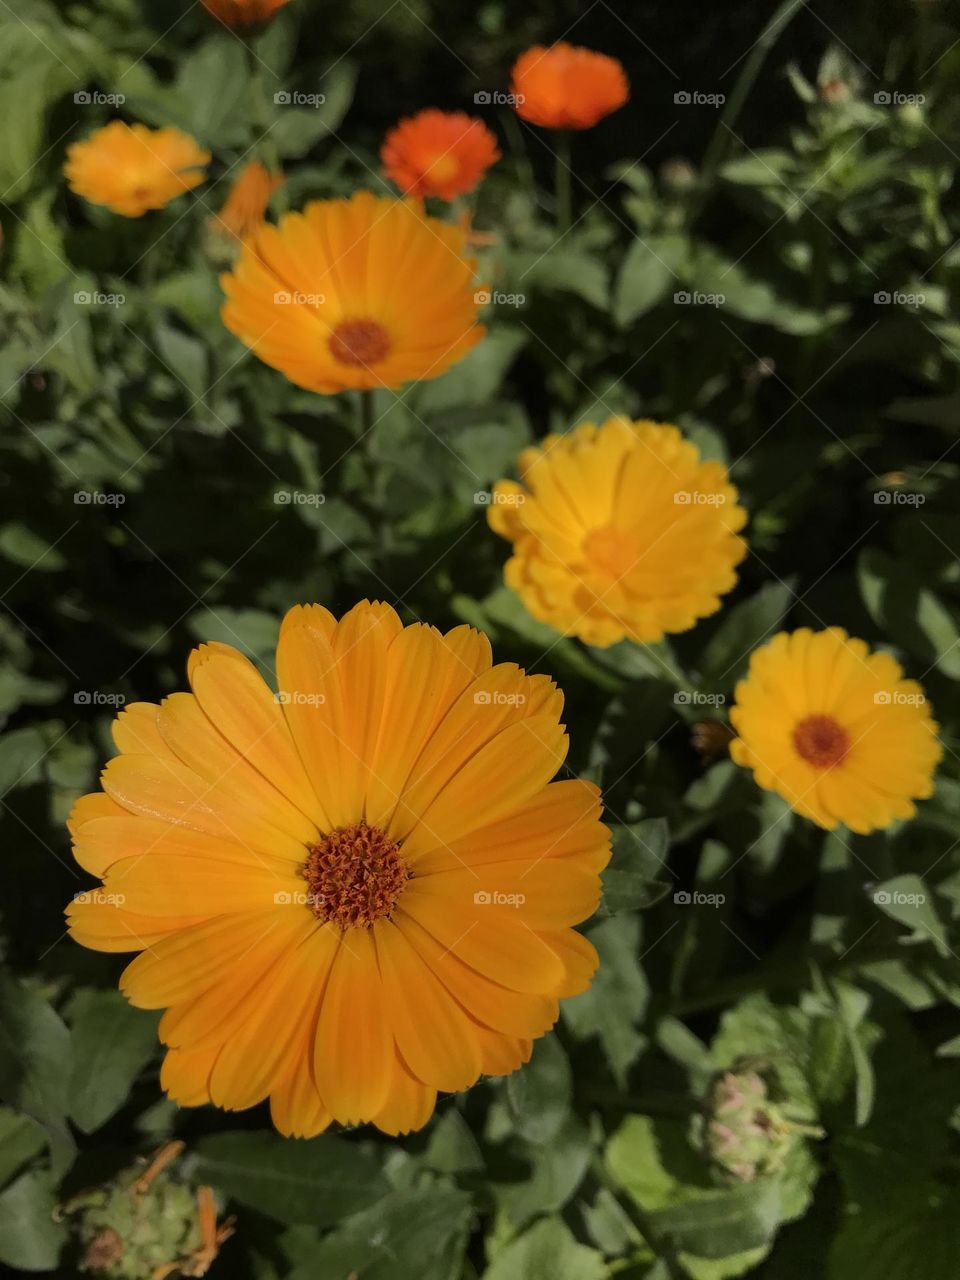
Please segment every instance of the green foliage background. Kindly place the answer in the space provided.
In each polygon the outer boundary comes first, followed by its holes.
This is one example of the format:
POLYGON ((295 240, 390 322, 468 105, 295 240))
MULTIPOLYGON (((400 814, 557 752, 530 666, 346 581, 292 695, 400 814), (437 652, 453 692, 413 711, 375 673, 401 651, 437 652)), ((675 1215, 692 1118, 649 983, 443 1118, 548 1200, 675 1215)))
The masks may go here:
POLYGON ((294 0, 249 52, 187 0, 20 1, 0 8, 0 313, 0 790, 3 868, 0 1051, 0 1262, 11 1270, 73 1276, 77 1249, 54 1207, 177 1135, 188 1143, 183 1176, 212 1184, 239 1222, 212 1274, 268 1280, 396 1280, 800 1277, 955 1280, 960 1252, 957 1120, 960 1091, 957 681, 960 676, 958 211, 960 22, 950 3, 786 3, 769 22, 754 6, 541 3, 455 6, 420 0, 330 6, 294 0), (523 1072, 444 1101, 425 1132, 395 1143, 366 1130, 296 1144, 270 1134, 266 1112, 177 1111, 160 1094, 154 1016, 130 1009, 115 991, 120 959, 84 952, 63 935, 62 905, 88 881, 71 861, 63 821, 76 796, 95 787, 116 702, 158 698, 183 686, 186 652, 201 638, 236 643, 269 669, 279 616, 292 603, 316 599, 339 613, 366 595, 445 628, 465 619, 490 633, 498 656, 555 676, 566 691, 573 769, 603 784, 616 845, 602 913, 585 927, 603 957, 594 989, 571 1002, 523 1072), (523 305, 493 308, 487 341, 440 381, 376 398, 374 428, 365 432, 351 398, 309 396, 251 358, 220 324, 216 258, 206 227, 238 163, 258 146, 289 173, 274 210, 366 186, 379 190, 378 141, 397 117, 427 105, 481 112, 500 135, 505 158, 480 192, 475 223, 497 234, 482 273, 523 305), (482 496, 532 439, 619 412, 679 422, 709 455, 727 459, 752 517, 740 584, 719 615, 658 649, 588 650, 533 622, 500 582, 505 549, 486 529, 482 496), (752 649, 778 627, 838 625, 893 650, 932 698, 946 748, 935 795, 912 822, 871 838, 815 830, 724 759, 704 764, 689 740, 693 721, 718 720, 752 649), (163 212, 129 222, 70 197, 60 174, 65 147, 114 114, 75 93, 124 94, 123 118, 181 125, 214 151, 211 183, 163 212), (551 200, 554 140, 473 95, 506 87, 511 60, 529 43, 563 37, 621 56, 634 86, 630 106, 573 143, 574 229, 557 239, 551 200), (746 1056, 773 1064, 794 1118, 826 1136, 792 1142, 782 1170, 747 1183, 725 1183, 697 1148, 695 1119, 713 1074, 746 1056), (324 93, 320 109, 275 106, 274 92, 324 93), (725 107, 674 103, 681 91, 726 95, 725 107), (718 307, 675 303, 679 291, 725 295, 718 307), (78 293, 122 294, 123 305, 84 305, 78 293), (878 91, 925 99, 877 104, 878 91))

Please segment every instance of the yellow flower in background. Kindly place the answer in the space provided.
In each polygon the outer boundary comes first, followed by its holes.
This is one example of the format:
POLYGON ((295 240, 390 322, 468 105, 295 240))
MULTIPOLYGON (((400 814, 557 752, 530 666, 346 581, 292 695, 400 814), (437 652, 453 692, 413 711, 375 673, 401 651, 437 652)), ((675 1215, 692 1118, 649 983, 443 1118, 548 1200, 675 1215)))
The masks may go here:
POLYGON ((260 25, 270 20, 276 12, 287 4, 290 0, 200 0, 205 8, 215 17, 225 24, 233 28, 240 28, 260 25))
POLYGON ((746 554, 746 543, 737 535, 747 518, 722 462, 701 461, 699 451, 675 426, 618 417, 598 427, 587 423, 562 436, 551 435, 519 457, 522 484, 502 480, 495 486, 488 512, 489 526, 513 543, 513 555, 505 567, 505 579, 535 618, 593 645, 605 647, 627 638, 642 643, 656 642, 666 633, 685 631, 720 607, 720 597, 736 584, 735 568, 746 554))
POLYGON ((209 219, 208 224, 213 231, 237 240, 242 240, 256 230, 265 220, 267 207, 271 197, 286 181, 281 173, 269 171, 260 161, 253 161, 244 167, 232 185, 220 211, 209 219))
POLYGON ((835 627, 818 633, 804 628, 791 633, 781 632, 752 655, 747 677, 737 685, 731 720, 739 736, 730 745, 730 754, 737 763, 753 770, 756 783, 781 795, 796 812, 831 830, 840 822, 855 832, 864 834, 915 814, 914 800, 932 795, 934 770, 942 754, 930 708, 918 683, 903 678, 901 665, 886 652, 871 653, 866 643, 835 627))
POLYGON ((275 1125, 285 1135, 312 1136, 330 1124, 371 1122, 390 1134, 419 1129, 433 1113, 437 1092, 465 1090, 482 1074, 504 1075, 528 1060, 533 1040, 554 1025, 560 998, 586 990, 598 961, 593 946, 571 928, 594 912, 610 847, 596 786, 576 779, 552 782, 567 753, 560 692, 546 676, 528 676, 514 664, 493 665, 488 639, 464 625, 444 635, 423 623, 404 627, 391 607, 363 601, 339 621, 319 605, 292 608, 281 627, 276 666, 280 692, 274 695, 248 659, 224 644, 201 645, 187 666, 193 692, 128 707, 113 725, 119 752, 102 774, 103 791, 80 799, 70 820, 76 860, 104 883, 68 907, 69 929, 78 943, 102 951, 140 951, 120 979, 123 991, 137 1007, 164 1009, 159 1036, 168 1047, 160 1082, 177 1103, 243 1109, 269 1097, 275 1125))
POLYGON ((486 332, 475 320, 483 297, 473 279, 475 261, 467 254, 465 231, 425 215, 417 203, 360 193, 347 200, 317 201, 281 219, 279 226, 263 225, 247 241, 233 271, 220 279, 227 297, 222 313, 225 325, 264 361, 301 387, 323 393, 380 387, 395 388, 407 382, 434 379, 467 354, 486 332))
POLYGON ((128 125, 120 121, 114 121, 92 134, 88 139, 68 146, 64 172, 71 190, 92 203, 106 206, 121 216, 139 218, 149 211, 159 209, 205 180, 211 155, 190 136, 172 127, 153 130, 141 124, 128 125))

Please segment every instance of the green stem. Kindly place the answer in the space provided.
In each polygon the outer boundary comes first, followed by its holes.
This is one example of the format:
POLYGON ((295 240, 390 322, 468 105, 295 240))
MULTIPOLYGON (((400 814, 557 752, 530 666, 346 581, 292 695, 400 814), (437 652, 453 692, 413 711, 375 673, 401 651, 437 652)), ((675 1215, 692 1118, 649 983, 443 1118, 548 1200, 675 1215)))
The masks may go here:
POLYGON ((572 218, 571 169, 570 162, 571 149, 569 133, 562 129, 556 136, 555 197, 557 230, 561 235, 569 230, 572 218))
POLYGON ((733 128, 765 60, 773 45, 798 12, 806 5, 807 0, 784 0, 756 41, 740 73, 704 155, 700 178, 701 203, 726 155, 733 133, 733 128))
POLYGON ((358 391, 358 436, 362 438, 367 436, 373 430, 375 419, 374 392, 370 387, 358 391))

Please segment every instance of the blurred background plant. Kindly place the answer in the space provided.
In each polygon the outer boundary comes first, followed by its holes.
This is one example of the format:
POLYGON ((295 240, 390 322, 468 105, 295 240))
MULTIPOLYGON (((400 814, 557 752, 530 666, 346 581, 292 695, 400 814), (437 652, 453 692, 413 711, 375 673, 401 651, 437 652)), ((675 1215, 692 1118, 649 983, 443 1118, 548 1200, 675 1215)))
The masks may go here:
POLYGON ((483 4, 471 12, 426 0, 327 6, 292 0, 261 33, 241 39, 194 3, 20 1, 0 14, 0 222, 2 226, 0 673, 4 962, 0 1020, 0 1260, 11 1269, 73 1275, 83 1250, 53 1206, 112 1178, 174 1135, 188 1143, 184 1177, 230 1200, 240 1220, 218 1266, 235 1276, 465 1279, 734 1276, 953 1280, 958 1252, 958 916, 959 518, 957 500, 960 334, 957 318, 960 11, 938 0, 835 7, 789 0, 766 23, 749 4, 708 15, 655 5, 483 4), (588 926, 603 967, 521 1073, 446 1102, 425 1134, 391 1143, 362 1132, 293 1144, 267 1133, 262 1113, 177 1112, 158 1091, 154 1016, 130 1009, 115 991, 117 964, 63 940, 62 903, 88 883, 71 861, 62 820, 109 753, 108 722, 121 704, 182 688, 186 652, 200 639, 221 639, 268 663, 280 612, 295 601, 319 600, 339 613, 367 595, 443 627, 467 620, 490 633, 498 656, 555 676, 566 692, 573 769, 602 783, 617 837, 602 915, 588 926), (441 379, 375 397, 370 425, 350 397, 304 393, 252 357, 221 325, 218 273, 233 252, 208 227, 245 162, 285 171, 272 213, 364 187, 383 193, 379 144, 397 120, 429 105, 479 115, 505 154, 473 197, 435 213, 470 216, 490 294, 485 342, 441 379), (591 650, 533 621, 500 579, 505 549, 485 526, 490 489, 534 438, 620 413, 675 422, 730 471, 751 517, 739 586, 718 615, 666 644, 591 650), (752 650, 780 626, 830 625, 890 647, 930 694, 946 747, 936 792, 914 821, 870 838, 818 831, 726 759, 726 704, 752 650), (126 220, 70 195, 62 176, 65 148, 114 117, 183 129, 214 155, 207 184, 143 220, 126 220), (570 142, 571 227, 557 232, 555 140, 502 101, 518 53, 560 37, 621 57, 631 82, 630 104, 570 142), (724 1076, 747 1059, 776 1106, 775 1156, 723 1162, 697 1132, 724 1076))

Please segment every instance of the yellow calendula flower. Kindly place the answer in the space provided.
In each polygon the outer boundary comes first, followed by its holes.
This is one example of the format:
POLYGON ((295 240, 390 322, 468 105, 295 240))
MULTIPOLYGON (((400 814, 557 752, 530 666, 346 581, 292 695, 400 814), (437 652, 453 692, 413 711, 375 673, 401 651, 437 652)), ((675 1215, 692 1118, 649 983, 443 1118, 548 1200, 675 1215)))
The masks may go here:
POLYGON ((120 121, 114 121, 68 149, 64 172, 71 190, 92 203, 106 206, 116 213, 131 218, 142 217, 147 211, 160 209, 177 197, 204 181, 212 155, 188 135, 172 127, 153 130, 141 124, 128 125, 120 121))
POLYGON ((347 200, 320 200, 282 218, 278 226, 264 224, 248 238, 236 266, 220 280, 227 296, 222 314, 225 325, 264 361, 301 387, 326 394, 348 389, 395 388, 405 383, 437 378, 478 344, 486 330, 475 322, 482 299, 473 280, 474 260, 467 254, 465 231, 424 214, 418 203, 360 193, 347 200))
POLYGON ((242 240, 259 228, 265 220, 267 207, 271 197, 285 182, 282 173, 269 171, 260 161, 252 161, 243 168, 231 186, 221 210, 207 221, 212 232, 237 240, 242 240))
POLYGON ((464 625, 444 634, 422 623, 404 627, 391 607, 363 602, 339 620, 317 604, 290 610, 281 629, 276 662, 279 691, 274 695, 250 662, 230 646, 208 643, 193 653, 188 668, 192 692, 126 708, 113 725, 119 752, 102 774, 103 791, 80 799, 70 820, 76 860, 103 885, 76 897, 68 910, 70 932, 81 944, 103 951, 140 951, 120 979, 123 992, 137 1007, 165 1009, 159 1034, 168 1047, 160 1082, 180 1105, 210 1103, 235 1111, 269 1098, 274 1122, 284 1135, 313 1136, 331 1123, 371 1122, 391 1135, 421 1128, 434 1110, 437 1092, 465 1090, 482 1074, 505 1075, 528 1060, 533 1042, 556 1022, 559 999, 587 989, 598 960, 594 948, 571 927, 592 915, 610 847, 596 786, 580 780, 551 781, 566 757, 561 694, 547 677, 493 662, 488 639, 464 625))
POLYGON ((739 531, 747 521, 723 463, 701 460, 698 448, 674 426, 615 417, 598 427, 587 423, 562 436, 550 435, 518 459, 522 484, 501 480, 494 489, 487 515, 492 529, 513 543, 513 555, 505 567, 505 579, 536 619, 603 648, 626 638, 643 643, 658 641, 665 633, 685 631, 720 607, 720 597, 736 584, 735 568, 747 552, 739 531))
POLYGON ((758 785, 781 794, 796 812, 831 830, 840 822, 861 835, 915 814, 914 800, 932 795, 934 770, 942 754, 930 708, 918 683, 903 678, 901 665, 886 652, 871 652, 865 642, 836 627, 818 633, 804 628, 791 633, 781 632, 752 655, 747 677, 738 684, 730 717, 738 735, 729 748, 735 762, 751 769, 758 785))

